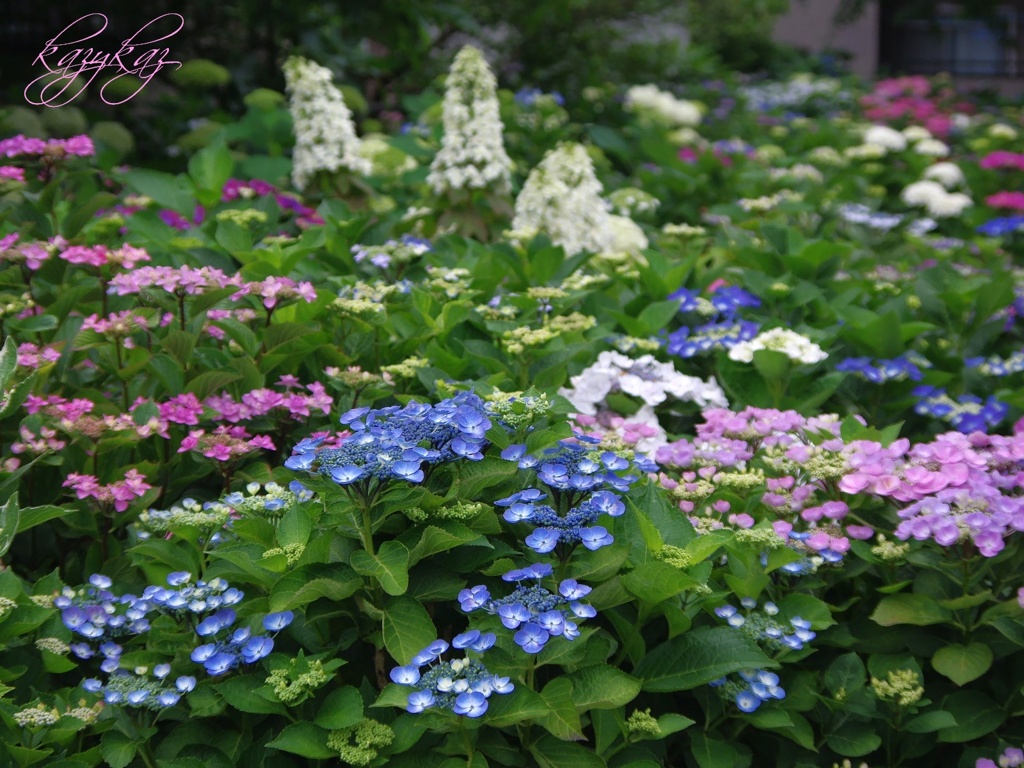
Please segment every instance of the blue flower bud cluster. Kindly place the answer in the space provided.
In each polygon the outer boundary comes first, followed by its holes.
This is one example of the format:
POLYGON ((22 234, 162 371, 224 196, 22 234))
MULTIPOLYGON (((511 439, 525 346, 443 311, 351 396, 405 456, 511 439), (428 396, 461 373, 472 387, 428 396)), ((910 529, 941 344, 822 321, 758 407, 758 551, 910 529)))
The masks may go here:
MULTIPOLYGON (((252 636, 248 628, 235 629, 229 638, 218 639, 218 634, 235 624, 236 614, 231 606, 239 604, 245 595, 220 578, 193 583, 189 572, 173 572, 167 578, 168 587, 148 585, 140 595, 115 595, 110 589, 113 580, 103 574, 92 574, 87 587, 78 589, 66 588, 53 600, 65 627, 86 640, 70 644, 70 651, 81 660, 100 658, 99 670, 109 675, 106 684, 92 677, 82 684, 88 692, 103 693, 106 703, 155 708, 174 706, 181 694, 195 686, 195 678, 179 677, 173 689, 163 684, 171 670, 170 664, 158 664, 153 670, 154 682, 148 678, 148 669, 139 667, 129 670, 121 669, 123 648, 116 640, 141 635, 150 630, 150 616, 168 615, 180 620, 190 620, 198 637, 214 640, 192 650, 191 657, 194 662, 203 664, 210 675, 221 675, 243 663, 253 663, 269 654, 274 647, 271 636, 252 636)), ((263 629, 276 634, 293 621, 292 611, 267 615, 263 620, 263 629)))
POLYGON ((983 401, 980 397, 968 394, 962 395, 955 401, 942 389, 922 384, 911 391, 914 396, 920 398, 914 407, 915 414, 931 416, 945 421, 964 434, 976 431, 986 431, 995 427, 1006 418, 1009 412, 1009 406, 992 396, 983 401))
POLYGON ((571 641, 580 635, 577 622, 597 615, 592 606, 578 601, 592 590, 572 579, 563 580, 559 585, 558 594, 554 594, 539 584, 542 579, 552 574, 552 565, 544 563, 513 570, 502 575, 504 581, 517 583, 516 589, 505 598, 493 599, 485 586, 480 585, 460 592, 458 598, 462 609, 468 613, 480 609, 498 616, 507 629, 518 630, 512 639, 527 653, 536 654, 542 650, 551 637, 560 636, 571 641), (535 584, 520 584, 519 582, 536 580, 535 584))
POLYGON ((491 426, 483 400, 471 392, 460 392, 455 396, 433 405, 412 402, 403 407, 393 406, 379 409, 359 408, 348 411, 339 420, 354 433, 341 439, 339 448, 318 449, 322 439, 305 439, 295 446, 293 455, 284 463, 289 469, 318 472, 342 486, 378 484, 393 480, 421 483, 434 465, 462 459, 481 460, 488 443, 484 435, 491 426))
POLYGON ((810 622, 798 617, 787 620, 779 617, 779 608, 772 602, 766 602, 761 610, 757 610, 757 601, 751 598, 741 599, 742 614, 734 605, 726 604, 715 609, 716 616, 725 620, 728 626, 738 630, 755 642, 771 650, 802 650, 804 646, 816 637, 816 633, 812 631, 810 622))
MULTIPOLYGON (((478 659, 467 657, 444 661, 440 658, 449 648, 449 643, 438 639, 414 656, 409 665, 396 667, 390 671, 390 680, 399 685, 414 687, 414 691, 407 696, 407 712, 419 713, 429 708, 451 711, 455 714, 473 718, 482 716, 488 708, 488 700, 492 693, 507 694, 515 688, 508 677, 492 675, 478 659), (425 665, 428 671, 421 671, 425 665)), ((496 639, 494 633, 483 633, 472 629, 453 638, 451 646, 458 650, 466 649, 481 653, 493 646, 496 639)))
POLYGON ((197 680, 190 676, 179 676, 171 686, 168 681, 171 670, 170 664, 158 664, 153 668, 151 677, 148 669, 141 667, 131 671, 119 669, 112 674, 105 683, 95 677, 82 681, 82 688, 88 692, 102 694, 104 701, 108 704, 142 708, 156 711, 174 706, 184 694, 194 689, 197 680))
MULTIPOLYGON (((772 601, 766 601, 759 611, 756 599, 745 597, 740 600, 740 609, 728 603, 713 610, 715 614, 730 626, 765 648, 773 651, 800 650, 817 636, 811 629, 811 623, 799 617, 787 620, 780 617, 780 609, 772 601)), ((723 677, 710 683, 724 699, 733 701, 743 713, 755 712, 764 701, 784 699, 786 695, 785 690, 779 686, 779 676, 769 670, 740 670, 737 677, 723 677)))
MULTIPOLYGON (((813 574, 823 565, 837 565, 842 563, 844 559, 844 554, 828 547, 818 550, 811 549, 802 543, 814 535, 814 531, 802 531, 790 530, 784 534, 787 540, 787 546, 804 556, 799 559, 780 566, 778 570, 784 573, 795 576, 813 574)), ((762 566, 767 567, 768 561, 768 552, 763 552, 760 559, 762 566)))
POLYGON ((274 482, 269 482, 262 486, 255 482, 247 484, 245 494, 239 491, 224 496, 222 503, 228 505, 238 512, 244 514, 253 514, 279 518, 297 504, 306 502, 312 499, 314 494, 297 481, 291 481, 287 489, 274 482))
POLYGON ((614 539, 604 526, 592 525, 603 513, 616 518, 624 513, 625 506, 620 497, 609 491, 598 491, 572 509, 563 517, 549 506, 536 503, 548 497, 536 489, 529 488, 494 503, 498 506, 505 507, 504 519, 511 523, 526 522, 536 527, 526 538, 525 543, 538 554, 547 554, 560 544, 570 547, 578 543, 592 551, 613 543, 614 539))
POLYGON ((766 670, 750 669, 741 671, 735 676, 722 677, 708 684, 716 689, 724 699, 733 701, 739 710, 745 713, 753 713, 765 701, 785 699, 786 691, 779 686, 780 678, 774 673, 766 670))
POLYGON ((1001 377, 1024 372, 1024 350, 1013 353, 1004 359, 998 356, 964 358, 965 367, 977 370, 985 375, 1001 377))
MULTIPOLYGON (((265 635, 252 635, 250 629, 245 627, 231 630, 237 616, 232 609, 222 609, 200 622, 195 629, 197 634, 212 641, 196 647, 190 657, 194 663, 202 664, 209 675, 220 676, 243 664, 252 664, 269 655, 274 647, 273 637, 265 635)), ((291 611, 265 615, 262 623, 264 630, 275 634, 290 625, 295 615, 291 611)))
POLYGON ((1014 215, 1014 216, 994 218, 977 227, 976 231, 984 235, 991 237, 1002 237, 1020 231, 1024 228, 1024 215, 1014 215))
MULTIPOLYGON (((727 350, 741 342, 751 340, 758 334, 760 327, 758 323, 744 319, 739 315, 743 309, 761 307, 759 298, 736 286, 724 286, 713 293, 709 301, 714 316, 708 321, 696 326, 687 325, 666 336, 665 343, 668 353, 685 358, 690 358, 702 353, 717 349, 727 350)), ((705 300, 700 298, 697 292, 682 288, 669 295, 669 300, 679 300, 681 313, 697 312, 705 300)))
POLYGON ((873 359, 869 357, 855 357, 847 358, 836 365, 836 370, 842 372, 850 372, 874 384, 880 384, 890 381, 912 380, 919 381, 924 377, 920 368, 932 368, 931 363, 919 355, 908 354, 891 359, 873 359))
POLYGON ((524 87, 515 93, 514 98, 515 102, 520 105, 526 107, 531 107, 535 105, 539 99, 546 96, 559 106, 564 106, 564 97, 560 93, 556 91, 546 94, 536 87, 524 87))

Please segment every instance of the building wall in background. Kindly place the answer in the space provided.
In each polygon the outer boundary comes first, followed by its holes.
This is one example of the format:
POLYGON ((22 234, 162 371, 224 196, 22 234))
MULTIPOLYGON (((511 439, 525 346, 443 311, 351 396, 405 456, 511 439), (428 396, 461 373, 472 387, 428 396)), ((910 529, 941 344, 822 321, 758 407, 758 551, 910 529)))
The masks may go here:
POLYGON ((877 71, 879 38, 879 10, 876 2, 870 2, 862 15, 851 24, 839 26, 832 23, 841 0, 792 0, 790 11, 779 19, 774 30, 774 38, 777 42, 789 44, 815 52, 832 49, 848 52, 852 56, 851 67, 853 72, 864 77, 873 77, 877 71))

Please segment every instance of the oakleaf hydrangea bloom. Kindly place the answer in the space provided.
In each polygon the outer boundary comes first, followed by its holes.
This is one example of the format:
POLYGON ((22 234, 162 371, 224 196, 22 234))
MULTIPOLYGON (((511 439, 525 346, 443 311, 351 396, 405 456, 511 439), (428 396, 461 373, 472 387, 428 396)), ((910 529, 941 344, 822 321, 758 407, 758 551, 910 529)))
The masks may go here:
POLYGON ((954 401, 943 389, 926 384, 913 389, 912 394, 919 399, 914 408, 915 413, 941 419, 949 423, 960 432, 967 433, 986 430, 995 427, 1005 419, 1009 411, 1009 406, 992 396, 983 401, 980 397, 966 393, 954 401))
POLYGON ((359 143, 350 111, 346 105, 341 91, 334 86, 332 72, 328 69, 302 57, 291 57, 285 62, 284 71, 296 138, 293 160, 293 180, 297 188, 305 188, 318 171, 335 172, 342 168, 367 176, 372 170, 371 162, 359 155, 359 143))
POLYGON ((516 201, 512 228, 514 233, 544 232, 570 256, 583 251, 601 252, 609 248, 609 213, 602 198, 602 186, 596 177, 592 160, 584 147, 579 144, 563 143, 546 154, 538 166, 531 171, 516 201))
POLYGON ((434 465, 463 459, 480 460, 488 444, 485 435, 492 424, 482 399, 471 392, 461 392, 434 405, 411 402, 403 407, 391 406, 379 409, 357 408, 344 413, 340 420, 352 433, 340 439, 338 447, 320 448, 322 438, 304 440, 294 447, 295 454, 284 463, 291 470, 315 471, 343 486, 353 486, 364 492, 392 480, 402 480, 415 483, 422 483, 434 465))
POLYGON ((578 621, 596 616, 596 610, 590 605, 578 601, 592 590, 572 579, 562 580, 556 595, 540 585, 541 580, 553 573, 550 564, 536 564, 522 569, 515 569, 503 575, 503 581, 517 583, 516 589, 504 598, 492 599, 486 587, 479 586, 461 591, 458 598, 463 609, 468 612, 481 609, 498 616, 505 628, 516 631, 513 640, 526 652, 532 654, 539 653, 553 636, 560 636, 570 641, 579 636, 578 621), (536 583, 520 584, 524 581, 536 583))
MULTIPOLYGON (((468 657, 441 660, 441 656, 449 650, 449 643, 438 639, 414 656, 410 665, 397 667, 391 670, 390 677, 394 683, 414 688, 407 698, 407 711, 414 714, 433 708, 472 718, 480 717, 488 709, 488 699, 493 693, 506 694, 515 689, 509 678, 490 674, 480 660, 468 657)), ((452 638, 451 647, 482 653, 494 645, 496 638, 493 633, 482 633, 477 630, 470 630, 452 638)))
POLYGON ((455 58, 447 79, 443 107, 444 134, 442 147, 433 160, 427 182, 438 196, 453 190, 490 188, 506 194, 510 188, 510 174, 512 163, 505 150, 502 137, 503 131, 496 92, 496 80, 481 52, 472 46, 465 46, 455 58))

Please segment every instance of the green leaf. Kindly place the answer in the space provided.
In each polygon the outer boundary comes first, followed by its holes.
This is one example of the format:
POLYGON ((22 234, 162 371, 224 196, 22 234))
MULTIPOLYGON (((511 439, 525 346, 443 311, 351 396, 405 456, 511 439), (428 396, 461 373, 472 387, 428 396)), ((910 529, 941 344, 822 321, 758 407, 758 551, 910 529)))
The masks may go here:
POLYGON ((956 719, 956 726, 939 729, 939 742, 957 743, 975 740, 993 732, 1003 724, 1007 716, 1005 710, 985 694, 977 691, 959 691, 947 696, 940 707, 956 719))
POLYGON ((196 395, 201 401, 210 395, 222 390, 229 384, 241 378, 241 374, 231 371, 221 370, 203 372, 187 383, 185 391, 196 395))
POLYGON ((801 618, 811 622, 812 629, 820 631, 837 624, 832 617, 831 612, 827 604, 818 598, 805 594, 793 593, 780 600, 778 605, 783 615, 788 619, 801 618))
POLYGON ((284 715, 286 711, 282 704, 270 701, 256 691, 265 685, 265 677, 256 675, 235 676, 213 686, 229 706, 239 711, 254 714, 275 714, 284 715))
POLYGON ((699 586, 699 582, 673 566, 660 561, 651 561, 641 565, 623 577, 622 582, 626 589, 644 603, 651 605, 655 605, 684 591, 699 586))
POLYGON ((991 650, 986 644, 979 642, 972 642, 967 645, 957 644, 952 644, 938 650, 933 656, 931 662, 934 669, 960 686, 977 679, 987 672, 991 667, 993 659, 993 654, 991 650))
POLYGON ((952 714, 946 711, 940 710, 936 710, 919 715, 905 724, 904 730, 911 733, 931 733, 942 729, 955 727, 958 724, 952 714))
POLYGON ((0 557, 3 557, 9 549, 19 528, 20 522, 20 512, 17 500, 17 491, 0 508, 0 557))
POLYGON ((824 688, 834 695, 843 692, 847 695, 866 686, 867 674, 864 663, 856 653, 847 653, 837 658, 830 666, 824 676, 824 688))
POLYGON ((2 351, 0 351, 0 391, 5 391, 9 389, 8 385, 11 377, 16 368, 17 360, 17 346, 10 335, 5 339, 2 351))
POLYGON ((482 461, 466 462, 461 462, 459 466, 460 495, 466 499, 474 499, 483 491, 500 483, 516 475, 519 471, 516 463, 487 455, 482 461))
POLYGON ((952 620, 952 613, 940 606, 936 600, 925 595, 915 594, 898 594, 883 598, 879 603, 870 618, 882 626, 890 626, 905 624, 924 626, 946 622, 952 620))
POLYGON ((463 524, 451 521, 439 525, 430 525, 425 528, 416 544, 410 549, 409 560, 410 567, 429 556, 450 550, 461 545, 472 545, 492 547, 487 538, 471 530, 463 524))
POLYGON ((416 601, 409 598, 399 598, 390 600, 385 610, 382 625, 383 641, 388 652, 401 665, 408 665, 413 657, 425 648, 438 637, 435 627, 425 609, 416 601))
POLYGON ((765 669, 777 667, 778 663, 764 655, 754 643, 730 627, 700 628, 680 635, 650 651, 639 663, 633 673, 642 683, 643 691, 668 692, 692 689, 742 669, 765 669))
POLYGON ((729 743, 710 738, 698 732, 690 736, 691 753, 701 768, 736 768, 742 764, 740 755, 736 748, 729 743))
POLYGON ((409 550, 398 541, 387 541, 381 545, 376 555, 371 555, 363 550, 358 550, 351 555, 350 564, 361 575, 374 577, 385 591, 392 596, 402 595, 407 591, 409 582, 409 550))
POLYGON ((485 716, 485 721, 488 725, 496 727, 504 727, 543 717, 549 713, 549 708, 540 694, 524 686, 517 686, 511 694, 491 697, 489 707, 485 716))
POLYGON ((342 563, 310 565, 284 575, 274 585, 270 600, 270 610, 274 612, 297 608, 322 598, 338 602, 351 596, 362 586, 363 580, 348 566, 342 563))
POLYGON ((536 760, 536 764, 542 768, 605 768, 606 764, 604 760, 593 752, 577 744, 561 740, 546 734, 531 745, 530 752, 536 760))
POLYGON ((581 669, 566 676, 573 683, 572 699, 579 712, 593 709, 613 709, 627 704, 639 694, 641 686, 639 681, 616 667, 605 664, 599 664, 581 669))
POLYGON ((267 747, 299 755, 307 758, 320 760, 330 758, 337 758, 337 752, 327 747, 328 732, 315 724, 307 722, 298 722, 288 726, 273 740, 267 743, 267 747))
POLYGON ((312 531, 313 523, 310 514, 305 505, 294 505, 287 511, 278 524, 276 536, 278 543, 283 547, 296 544, 304 545, 308 542, 312 531))
POLYGON ((187 180, 182 177, 174 177, 169 174, 146 169, 133 169, 125 173, 124 177, 129 186, 141 194, 151 198, 161 206, 170 208, 181 214, 188 216, 192 216, 196 201, 191 192, 187 180))
POLYGON ((320 707, 314 720, 315 724, 328 730, 334 730, 357 725, 363 718, 363 700, 358 690, 351 686, 347 686, 332 691, 320 707))
POLYGON ((843 757, 859 757, 869 754, 879 747, 882 741, 875 726, 867 723, 846 722, 841 728, 827 736, 826 742, 830 748, 843 757))
POLYGON ((108 730, 101 739, 101 753, 104 760, 111 768, 126 768, 136 755, 138 743, 118 730, 108 730))
POLYGON ((218 141, 207 146, 195 153, 190 159, 188 165, 189 174, 200 190, 216 193, 216 200, 219 200, 224 184, 230 177, 234 164, 230 151, 222 142, 218 141))
POLYGON ((549 709, 548 715, 543 719, 542 723, 547 730, 559 739, 573 741, 584 740, 581 722, 572 698, 573 685, 571 681, 564 677, 559 677, 548 683, 540 694, 549 709))

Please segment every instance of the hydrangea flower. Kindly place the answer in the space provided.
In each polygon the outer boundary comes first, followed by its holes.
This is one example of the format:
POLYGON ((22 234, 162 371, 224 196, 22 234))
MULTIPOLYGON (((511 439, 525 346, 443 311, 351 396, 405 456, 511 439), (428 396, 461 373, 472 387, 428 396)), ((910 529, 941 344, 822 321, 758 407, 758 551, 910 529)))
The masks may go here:
MULTIPOLYGON (((444 660, 440 657, 449 650, 449 643, 438 639, 414 656, 409 665, 393 668, 389 674, 393 683, 414 688, 407 698, 407 711, 416 714, 431 708, 450 711, 457 715, 473 718, 482 716, 487 711, 489 698, 493 693, 506 694, 515 689, 509 678, 490 674, 480 660, 468 656, 444 660)), ((477 630, 470 630, 453 638, 451 647, 482 653, 494 645, 496 639, 493 633, 481 633, 477 630)))
POLYGON ((492 424, 483 401, 474 394, 462 391, 454 397, 433 405, 412 402, 403 407, 393 406, 380 409, 360 408, 350 410, 340 418, 352 433, 337 441, 337 447, 321 448, 322 439, 306 439, 295 446, 294 455, 284 463, 291 470, 316 471, 343 486, 357 485, 362 489, 394 479, 417 483, 423 482, 433 466, 460 459, 481 460, 488 443, 485 436, 492 424))
POLYGON ((596 616, 596 611, 592 606, 578 601, 590 592, 590 588, 570 579, 564 580, 559 584, 558 593, 553 593, 540 585, 541 580, 552 573, 551 565, 545 563, 512 570, 503 575, 503 581, 517 583, 516 589, 504 598, 492 599, 488 590, 482 586, 462 590, 458 598, 463 609, 467 612, 481 609, 490 614, 497 615, 507 629, 516 631, 513 639, 526 653, 535 654, 542 650, 551 637, 560 636, 570 641, 579 636, 578 621, 596 616))

